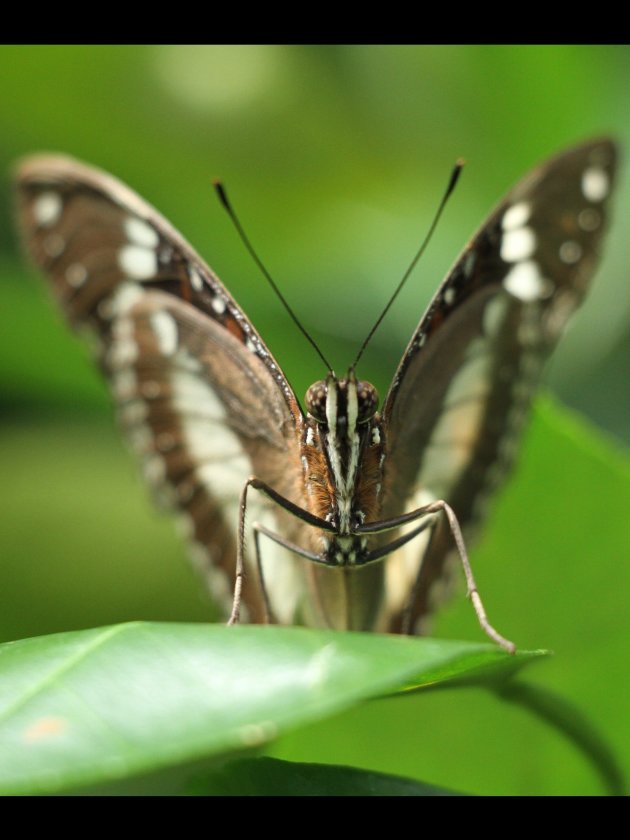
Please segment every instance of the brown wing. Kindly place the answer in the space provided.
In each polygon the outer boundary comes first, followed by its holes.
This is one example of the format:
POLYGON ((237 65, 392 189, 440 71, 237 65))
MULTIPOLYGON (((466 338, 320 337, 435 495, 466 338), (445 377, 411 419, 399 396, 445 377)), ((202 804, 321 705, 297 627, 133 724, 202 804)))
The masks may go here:
MULTIPOLYGON (((598 247, 605 227, 615 171, 616 150, 611 140, 602 139, 568 150, 533 171, 508 194, 472 240, 439 289, 412 338, 389 391, 383 413, 388 432, 387 489, 383 517, 392 517, 434 499, 447 499, 467 534, 482 513, 484 503, 512 466, 517 442, 545 359, 555 345, 572 313, 582 300, 597 262, 598 247)), ((421 619, 431 608, 431 588, 444 578, 446 562, 453 544, 442 522, 419 556, 412 543, 388 569, 389 585, 400 588, 401 575, 410 587, 422 564, 413 619, 421 619)), ((392 617, 392 628, 399 626, 399 613, 392 617)))
MULTIPOLYGON (((125 431, 142 459, 144 474, 160 499, 176 509, 192 547, 192 553, 215 594, 229 607, 233 585, 238 498, 245 480, 253 473, 294 502, 303 506, 299 444, 303 416, 291 388, 261 338, 219 280, 177 232, 155 210, 113 177, 65 157, 51 155, 30 157, 19 165, 16 176, 19 227, 28 253, 48 277, 61 307, 74 327, 86 327, 97 336, 99 361, 111 384, 125 431)), ((272 544, 267 546, 266 581, 274 610, 281 620, 291 621, 302 595, 296 560, 272 544)), ((262 606, 255 575, 250 575, 244 598, 252 620, 262 619, 262 606)), ((262 520, 277 530, 279 523, 262 500, 252 493, 249 521, 262 520)))

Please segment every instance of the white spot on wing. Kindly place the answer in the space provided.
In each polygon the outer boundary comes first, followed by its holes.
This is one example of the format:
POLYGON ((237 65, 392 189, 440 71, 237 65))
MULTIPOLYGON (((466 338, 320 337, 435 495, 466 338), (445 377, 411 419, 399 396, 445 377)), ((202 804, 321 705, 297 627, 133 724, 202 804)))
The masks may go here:
POLYGON ((593 232, 601 225, 601 216, 599 212, 592 208, 586 208, 579 212, 578 219, 578 223, 581 229, 587 232, 593 232))
POLYGON ((146 454, 152 447, 153 439, 153 435, 149 426, 143 423, 140 423, 126 431, 129 442, 133 450, 139 454, 146 454))
POLYGON ((128 318, 121 318, 116 321, 112 335, 112 343, 107 355, 107 363, 114 369, 123 368, 132 364, 136 361, 138 354, 138 347, 134 335, 133 322, 128 318))
POLYGON ((218 314, 223 314, 226 309, 226 303, 224 299, 217 294, 212 300, 211 306, 214 311, 218 314))
POLYGON ((512 230, 523 226, 528 222, 531 214, 531 205, 527 202, 522 201, 510 207, 505 213, 502 219, 502 226, 504 231, 512 230))
POLYGON ((137 426, 142 424, 146 421, 148 413, 146 403, 140 399, 134 399, 120 409, 120 417, 121 421, 124 425, 137 426))
POLYGON ((445 290, 443 297, 444 303, 449 306, 452 305, 456 297, 455 289, 451 287, 445 290))
POLYGON ((154 277, 158 269, 158 261, 155 251, 135 245, 126 245, 120 251, 118 256, 119 264, 124 273, 130 278, 137 279, 150 279, 154 277))
POLYGON ((532 256, 536 248, 536 238, 533 231, 529 228, 523 227, 505 232, 501 242, 500 257, 507 262, 520 262, 527 259, 532 256))
POLYGON ((78 288, 84 284, 88 277, 88 273, 85 267, 80 263, 73 263, 66 268, 65 273, 65 277, 69 285, 74 288, 78 288))
POLYGON ((560 259, 567 264, 574 264, 578 262, 582 255, 582 249, 579 243, 571 240, 567 240, 560 246, 559 253, 560 259))
POLYGON ((125 220, 125 231, 128 238, 135 244, 144 248, 155 248, 159 242, 159 236, 153 227, 143 220, 136 217, 130 217, 125 220))
POLYGON ((129 311, 143 296, 143 291, 141 286, 135 283, 129 282, 125 282, 120 284, 110 298, 112 314, 119 318, 129 311))
POLYGON ((137 391, 137 380, 135 372, 132 368, 124 368, 116 373, 112 380, 112 389, 114 394, 118 400, 125 400, 129 399, 135 395, 137 391))
POLYGON ((465 277, 469 278, 474 268, 476 260, 476 253, 472 249, 467 252, 463 264, 463 272, 465 277))
POLYGON ((204 287, 204 282, 202 277, 198 271, 195 267, 191 265, 188 270, 191 284, 193 289, 198 292, 202 291, 204 287))
POLYGON ((581 185, 583 194, 588 201, 599 202, 606 198, 610 190, 610 182, 606 171, 600 167, 596 166, 591 166, 583 173, 581 185))
POLYGON ((157 339, 160 352, 167 356, 171 356, 175 354, 178 344, 178 336, 177 325, 173 317, 165 311, 159 311, 151 314, 150 319, 151 325, 157 339))
POLYGON ((147 481, 152 484, 159 484, 163 482, 166 474, 166 465, 163 458, 157 454, 151 454, 145 461, 143 467, 143 473, 147 481))
POLYGON ((159 382, 152 380, 144 380, 140 385, 139 390, 143 397, 149 400, 157 399, 162 394, 162 388, 159 382))
POLYGON ((520 262, 512 268, 503 281, 504 288, 515 297, 526 303, 535 301, 549 296, 553 290, 551 282, 542 276, 537 265, 534 261, 520 262))
POLYGON ((46 227, 51 226, 56 223, 60 216, 63 208, 63 203, 59 194, 51 191, 41 193, 35 200, 33 206, 33 213, 37 224, 46 227))

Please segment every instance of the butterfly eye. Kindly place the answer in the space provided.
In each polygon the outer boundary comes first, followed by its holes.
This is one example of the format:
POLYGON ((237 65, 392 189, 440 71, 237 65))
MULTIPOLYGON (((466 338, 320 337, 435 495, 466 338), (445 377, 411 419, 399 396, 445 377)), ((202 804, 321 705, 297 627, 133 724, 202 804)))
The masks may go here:
POLYGON ((379 405, 379 396, 375 387, 370 382, 358 380, 357 385, 358 417, 357 419, 359 423, 365 423, 372 419, 379 405))
POLYGON ((309 387, 306 393, 305 402, 308 413, 319 423, 327 423, 326 408, 326 404, 328 389, 327 384, 325 380, 320 380, 309 387))

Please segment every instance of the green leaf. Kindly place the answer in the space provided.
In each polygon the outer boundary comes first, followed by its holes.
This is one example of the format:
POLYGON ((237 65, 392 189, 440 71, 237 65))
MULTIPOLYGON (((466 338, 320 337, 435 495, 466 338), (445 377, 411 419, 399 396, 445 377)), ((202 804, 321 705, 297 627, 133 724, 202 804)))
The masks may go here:
POLYGON ((452 791, 404 778, 352 768, 329 765, 287 762, 266 757, 266 758, 237 760, 199 777, 189 786, 188 792, 198 795, 241 796, 443 796, 461 795, 452 791))
POLYGON ((218 755, 258 746, 288 730, 342 711, 365 699, 394 691, 466 678, 481 684, 495 684, 542 653, 518 653, 513 658, 488 645, 354 633, 337 633, 296 628, 134 623, 18 641, 0 646, 0 793, 54 793, 77 786, 102 783, 218 755))

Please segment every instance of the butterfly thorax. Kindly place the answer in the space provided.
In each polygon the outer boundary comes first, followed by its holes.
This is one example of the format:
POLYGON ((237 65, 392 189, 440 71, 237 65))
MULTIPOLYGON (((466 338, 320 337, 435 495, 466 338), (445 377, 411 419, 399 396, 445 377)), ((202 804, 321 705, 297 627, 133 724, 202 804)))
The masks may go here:
POLYGON ((333 565, 353 565, 361 562, 361 554, 366 551, 366 538, 354 535, 357 527, 378 517, 384 447, 380 418, 376 411, 378 404, 378 394, 372 384, 358 380, 351 370, 346 379, 339 379, 332 374, 311 386, 306 395, 308 414, 303 449, 303 463, 311 512, 333 525, 336 534, 322 533, 322 547, 325 558, 333 565))

